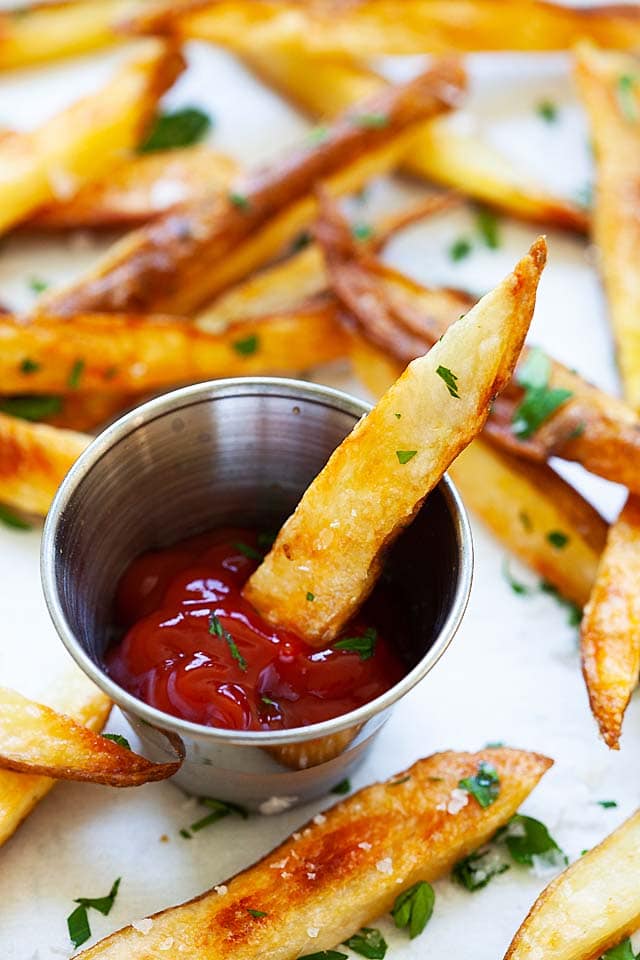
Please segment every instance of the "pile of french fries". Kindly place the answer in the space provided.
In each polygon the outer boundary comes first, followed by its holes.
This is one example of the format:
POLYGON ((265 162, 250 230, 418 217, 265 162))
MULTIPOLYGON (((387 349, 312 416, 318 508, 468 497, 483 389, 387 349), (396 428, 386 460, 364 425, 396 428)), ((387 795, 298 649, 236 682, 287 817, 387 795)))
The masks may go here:
MULTIPOLYGON (((640 234, 636 197, 640 171, 640 64, 628 51, 640 46, 640 12, 637 7, 566 8, 535 0, 404 0, 401 18, 393 0, 314 4, 283 0, 74 0, 0 14, 0 70, 48 61, 137 37, 137 47, 102 90, 83 98, 29 133, 0 132, 0 231, 129 230, 87 273, 69 286, 44 292, 27 317, 0 312, 0 503, 5 511, 44 516, 63 476, 101 425, 151 394, 185 383, 229 375, 294 374, 343 358, 371 393, 384 398, 359 431, 357 468, 342 446, 312 486, 247 587, 247 595, 266 616, 322 643, 332 638, 370 588, 380 562, 379 546, 400 530, 447 466, 469 507, 507 548, 580 612, 583 670, 592 710, 606 744, 618 749, 625 711, 640 672, 640 284, 636 261, 640 234), (624 401, 609 396, 533 346, 521 350, 545 253, 540 241, 509 278, 477 306, 467 291, 422 287, 382 261, 385 242, 405 225, 467 199, 531 222, 590 235, 597 247, 624 389, 624 401), (515 170, 496 150, 447 121, 466 99, 465 51, 572 50, 577 88, 590 120, 598 178, 592 210, 557 195, 515 170), (162 97, 185 68, 181 45, 190 38, 221 44, 319 124, 295 151, 259 170, 245 170, 232 158, 201 142, 150 152, 141 149, 155 125, 162 97), (401 170, 445 190, 356 236, 334 201, 358 192, 375 176, 401 170), (415 436, 426 412, 441 404, 453 400, 433 436, 450 440, 430 458, 416 453, 380 487, 363 487, 360 477, 394 440, 392 429, 382 443, 379 425, 399 413, 415 436), (612 526, 549 464, 552 456, 573 462, 628 489, 628 501, 612 526), (494 354, 494 368, 480 372, 472 348, 463 363, 459 349, 501 311, 515 323, 507 352, 494 354), (390 85, 364 61, 375 54, 433 53, 441 58, 408 84, 390 85), (313 551, 329 493, 343 524, 326 551, 313 551), (304 592, 282 559, 293 553, 313 560, 304 582, 320 602, 300 604, 304 592), (350 522, 354 499, 368 498, 367 529, 350 522), (337 548, 351 561, 337 569, 330 556, 337 548), (447 381, 430 376, 437 367, 456 374, 447 381), (464 377, 478 392, 457 395, 464 377)), ((515 751, 489 751, 503 783, 500 805, 440 815, 441 802, 482 756, 443 754, 417 763, 403 792, 400 817, 387 785, 378 785, 337 806, 324 826, 310 826, 301 846, 292 840, 217 891, 155 917, 147 937, 129 927, 83 954, 89 959, 147 958, 171 938, 186 958, 219 957, 218 940, 236 938, 225 955, 241 958, 265 950, 287 960, 308 952, 291 921, 301 906, 314 911, 322 932, 312 949, 327 950, 392 905, 393 882, 375 870, 379 859, 392 855, 406 885, 439 877, 506 823, 548 766, 546 759, 515 751), (296 881, 286 899, 268 862, 298 854, 319 864, 332 842, 346 865, 338 887, 329 877, 311 892, 296 881), (365 856, 349 860, 352 840, 375 821, 386 825, 365 856), (266 919, 247 921, 245 907, 259 891, 266 919), (407 838, 421 836, 420 855, 407 838)), ((0 689, 0 845, 58 778, 129 785, 172 775, 179 763, 154 764, 99 736, 111 706, 105 697, 72 681, 53 705, 60 714, 0 689), (6 750, 8 725, 23 732, 6 750)), ((507 960, 596 960, 640 926, 637 867, 640 836, 638 814, 554 881, 537 901, 507 953, 507 960), (594 903, 604 904, 602 923, 593 924, 594 903)), ((423 449, 434 445, 420 430, 423 449)))

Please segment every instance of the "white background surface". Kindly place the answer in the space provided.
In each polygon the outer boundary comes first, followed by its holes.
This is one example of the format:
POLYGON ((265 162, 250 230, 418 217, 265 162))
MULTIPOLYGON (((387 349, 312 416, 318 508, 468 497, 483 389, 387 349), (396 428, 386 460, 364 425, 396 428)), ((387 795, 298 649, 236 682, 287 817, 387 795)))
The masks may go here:
MULTIPOLYGON (((544 820, 572 860, 635 810, 640 783, 640 715, 637 698, 627 713, 622 752, 613 755, 597 740, 580 673, 576 631, 553 599, 542 594, 524 598, 514 595, 500 574, 505 551, 475 522, 476 572, 470 607, 459 635, 437 668, 397 709, 355 786, 389 775, 419 757, 444 748, 476 749, 496 739, 549 754, 557 763, 524 808, 544 820), (618 800, 618 809, 603 810, 596 800, 618 800)), ((123 877, 119 897, 109 918, 90 913, 95 937, 205 890, 253 861, 324 805, 318 804, 272 819, 255 817, 244 823, 225 820, 185 842, 177 831, 195 818, 183 795, 169 783, 125 791, 61 783, 0 852, 0 956, 5 960, 44 960, 71 955, 65 920, 76 896, 104 896, 117 876, 123 877)), ((564 57, 471 57, 473 121, 515 161, 570 195, 590 179, 586 125, 576 103, 564 57), (537 116, 534 105, 547 96, 560 106, 559 122, 547 125, 537 116)), ((542 281, 532 338, 606 388, 617 390, 612 347, 592 254, 585 241, 549 231, 550 261, 542 281)), ((222 52, 194 45, 190 50, 191 68, 168 98, 170 103, 199 103, 217 118, 212 141, 248 164, 268 159, 302 134, 308 124, 222 52)), ((545 881, 516 866, 473 895, 445 881, 438 884, 435 915, 422 937, 411 944, 383 920, 393 959, 424 956, 499 960, 521 920, 545 881)), ((43 607, 38 570, 39 530, 25 534, 0 528, 0 682, 43 700, 67 661, 43 607)), ((536 234, 536 228, 504 220, 501 248, 494 252, 477 245, 469 259, 453 265, 446 252, 454 238, 473 231, 472 215, 461 210, 406 232, 387 252, 393 262, 423 281, 464 286, 481 293, 505 275, 536 234)), ((100 85, 123 51, 0 77, 0 125, 30 128, 81 92, 100 85)), ((98 245, 87 249, 84 236, 51 240, 25 234, 4 241, 0 254, 0 299, 22 308, 31 301, 27 278, 38 275, 52 284, 77 274, 97 255, 98 245)), ((620 504, 621 491, 574 468, 571 474, 610 517, 620 504)), ((376 206, 419 194, 420 187, 406 183, 376 185, 369 195, 376 206)), ((343 369, 333 368, 317 378, 356 389, 343 369)), ((126 732, 124 722, 114 713, 109 729, 126 732)), ((526 580, 528 573, 512 563, 514 573, 526 580)))

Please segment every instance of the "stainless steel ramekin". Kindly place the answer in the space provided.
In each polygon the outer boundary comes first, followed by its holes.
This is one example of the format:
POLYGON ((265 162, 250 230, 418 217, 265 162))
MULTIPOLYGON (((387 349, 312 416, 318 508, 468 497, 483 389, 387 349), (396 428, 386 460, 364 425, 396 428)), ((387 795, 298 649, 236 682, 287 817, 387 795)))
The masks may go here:
POLYGON ((186 757, 175 782, 190 793, 240 802, 269 814, 321 795, 353 771, 363 758, 394 704, 431 670, 451 641, 464 614, 472 577, 472 541, 466 513, 452 484, 445 477, 389 553, 383 575, 391 581, 398 600, 397 617, 409 668, 403 679, 381 697, 344 716, 310 726, 278 732, 241 732, 207 727, 173 717, 143 703, 114 683, 104 670, 102 658, 110 637, 110 617, 116 583, 132 559, 147 549, 164 546, 224 523, 277 527, 292 511, 301 495, 333 451, 369 408, 357 399, 327 387, 285 378, 224 379, 183 388, 155 399, 128 413, 96 438, 71 469, 56 495, 45 525, 42 548, 42 579, 49 612, 67 650, 89 677, 119 705, 150 756, 165 760, 172 750, 166 738, 183 740, 186 757))

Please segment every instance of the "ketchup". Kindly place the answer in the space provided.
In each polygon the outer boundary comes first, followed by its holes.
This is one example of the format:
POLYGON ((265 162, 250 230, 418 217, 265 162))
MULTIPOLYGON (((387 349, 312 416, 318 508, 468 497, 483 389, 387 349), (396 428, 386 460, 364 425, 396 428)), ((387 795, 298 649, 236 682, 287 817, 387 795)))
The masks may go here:
POLYGON ((376 610, 385 604, 381 587, 331 645, 323 649, 311 647, 295 633, 270 626, 242 596, 241 589, 269 549, 270 540, 252 529, 226 528, 188 539, 170 548, 150 551, 134 560, 116 588, 115 620, 124 636, 106 652, 106 667, 112 678, 130 693, 162 711, 204 725, 241 730, 276 730, 307 725, 345 714, 383 694, 407 672, 407 667, 377 627, 376 610))

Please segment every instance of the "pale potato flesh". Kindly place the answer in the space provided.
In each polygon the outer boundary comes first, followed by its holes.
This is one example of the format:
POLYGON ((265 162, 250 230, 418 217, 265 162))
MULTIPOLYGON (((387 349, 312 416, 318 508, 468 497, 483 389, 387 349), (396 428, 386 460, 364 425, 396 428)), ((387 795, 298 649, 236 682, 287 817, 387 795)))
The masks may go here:
POLYGON ((639 811, 600 844, 586 853, 546 887, 524 921, 505 956, 505 960, 596 960, 609 949, 615 946, 640 926, 640 813, 639 811))
POLYGON ((546 248, 543 240, 538 240, 509 276, 456 323, 425 356, 413 361, 368 416, 361 420, 306 491, 294 514, 283 526, 271 551, 244 587, 244 594, 268 621, 293 630, 316 646, 332 640, 372 589, 380 569, 385 549, 410 521, 451 462, 483 428, 492 398, 505 386, 511 376, 532 317, 538 280, 545 262, 546 248), (459 397, 452 396, 441 373, 449 370, 457 379, 459 397))
POLYGON ((180 960, 250 960, 267 956, 274 960, 295 960, 302 955, 331 948, 392 907, 399 893, 419 880, 432 881, 448 873, 457 861, 485 843, 516 811, 551 764, 547 758, 531 753, 503 748, 475 753, 441 753, 417 762, 403 775, 365 788, 312 821, 253 866, 192 901, 154 915, 148 934, 127 926, 79 955, 83 960, 159 960, 163 948, 180 960), (481 760, 494 765, 500 778, 500 792, 495 802, 484 810, 472 796, 458 813, 450 813, 446 808, 460 780, 475 773, 481 760), (248 910, 261 910, 267 916, 254 918, 248 910))

